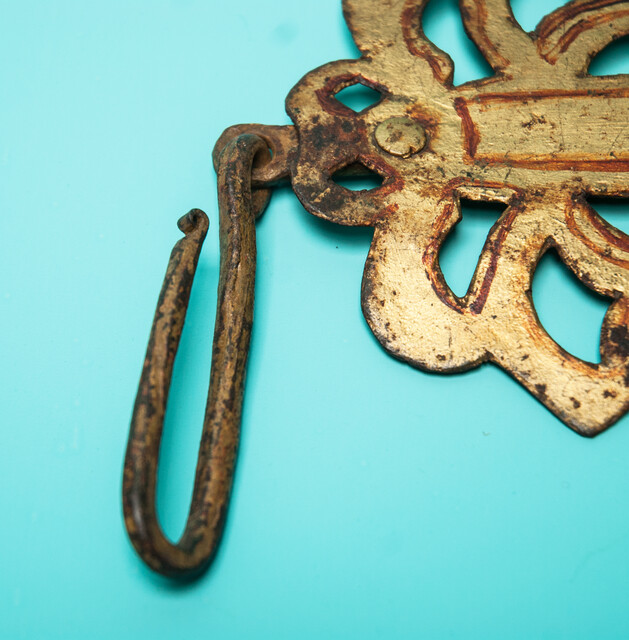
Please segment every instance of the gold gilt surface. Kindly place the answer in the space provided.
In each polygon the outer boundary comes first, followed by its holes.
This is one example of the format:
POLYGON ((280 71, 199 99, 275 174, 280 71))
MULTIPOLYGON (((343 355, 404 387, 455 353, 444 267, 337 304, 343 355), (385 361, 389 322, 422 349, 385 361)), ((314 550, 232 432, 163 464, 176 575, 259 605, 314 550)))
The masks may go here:
POLYGON ((629 196, 629 76, 594 77, 587 74, 591 58, 611 42, 629 32, 629 1, 576 0, 545 17, 533 33, 525 33, 514 19, 508 0, 460 0, 465 29, 495 71, 493 77, 453 87, 453 62, 424 36, 420 22, 426 0, 344 0, 344 15, 362 55, 358 60, 332 62, 306 75, 287 97, 287 109, 296 126, 299 144, 290 164, 293 187, 305 207, 315 215, 342 224, 376 227, 363 278, 362 304, 369 326, 387 351, 414 366, 436 372, 459 372, 489 361, 501 366, 576 432, 592 436, 608 427, 626 412, 629 399, 629 343, 627 336, 629 277, 629 238, 599 217, 585 198, 629 196), (612 299, 602 327, 600 365, 583 361, 564 351, 541 327, 531 299, 531 280, 539 259, 552 246, 570 268, 589 288, 612 299), (439 268, 438 253, 445 238, 460 218, 460 198, 501 202, 508 206, 489 234, 467 294, 460 299, 451 292, 439 268), (335 184, 330 178, 336 171, 359 164, 386 178, 378 190, 352 192, 335 184), (378 90, 384 98, 370 109, 356 114, 335 99, 336 92, 357 82, 378 90), (403 153, 398 149, 414 123, 423 129, 427 141, 403 153), (397 133, 382 145, 383 123, 405 122, 397 133))

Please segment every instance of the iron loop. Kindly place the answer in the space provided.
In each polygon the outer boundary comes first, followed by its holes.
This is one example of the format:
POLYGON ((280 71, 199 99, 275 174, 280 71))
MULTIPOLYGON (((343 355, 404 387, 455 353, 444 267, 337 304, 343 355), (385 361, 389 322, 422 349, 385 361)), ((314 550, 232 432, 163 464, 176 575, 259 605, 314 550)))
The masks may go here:
POLYGON ((223 530, 232 486, 239 440, 243 393, 253 315, 256 257, 255 218, 268 199, 268 195, 252 195, 251 178, 254 156, 267 148, 264 140, 257 135, 243 134, 228 143, 221 155, 218 168, 218 188, 220 221, 220 272, 209 389, 190 510, 183 535, 176 544, 168 540, 160 527, 156 510, 156 489, 159 452, 170 384, 198 259, 209 224, 206 214, 196 208, 180 219, 178 225, 184 236, 173 248, 156 310, 134 408, 124 466, 123 485, 123 511, 126 528, 135 550, 149 567, 164 575, 180 578, 193 578, 206 570, 215 555, 223 530))

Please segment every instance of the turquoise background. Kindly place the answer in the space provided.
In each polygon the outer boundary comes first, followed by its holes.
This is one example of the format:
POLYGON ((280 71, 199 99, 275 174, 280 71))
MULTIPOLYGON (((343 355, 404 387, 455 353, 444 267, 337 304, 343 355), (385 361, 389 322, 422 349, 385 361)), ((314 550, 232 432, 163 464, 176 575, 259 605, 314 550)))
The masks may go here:
MULTIPOLYGON (((625 419, 593 441, 576 436, 503 372, 491 366, 448 377, 420 373, 390 358, 371 335, 361 314, 358 292, 371 232, 337 227, 307 215, 288 188, 278 189, 258 228, 259 256, 256 314, 235 490, 223 543, 213 568, 197 583, 180 586, 149 573, 134 554, 124 532, 120 503, 121 472, 129 420, 155 304, 180 215, 193 207, 203 207, 213 222, 198 270, 169 406, 160 474, 159 509, 166 532, 176 539, 184 526, 204 408, 218 271, 217 210, 210 150, 223 128, 238 122, 289 123, 282 104, 287 91, 309 70, 325 62, 357 55, 336 0, 219 3, 205 0, 1 1, 0 204, 2 239, 0 288, 2 444, 0 448, 0 637, 5 638, 368 639, 377 638, 629 638, 629 421, 625 419)), ((582 288, 555 257, 547 256, 536 274, 534 296, 542 321, 561 344, 584 358, 595 359, 605 302, 582 288)), ((454 0, 433 0, 427 11, 426 32, 455 58, 457 84, 486 74, 486 66, 464 36, 454 0)), ((443 270, 455 290, 465 290, 495 212, 469 211, 442 253, 443 270)), ((514 0, 514 11, 527 29, 562 2, 555 0, 514 0)), ((629 48, 625 40, 595 62, 597 73, 629 72, 629 48)), ((611 222, 629 231, 625 204, 598 209, 611 222)))

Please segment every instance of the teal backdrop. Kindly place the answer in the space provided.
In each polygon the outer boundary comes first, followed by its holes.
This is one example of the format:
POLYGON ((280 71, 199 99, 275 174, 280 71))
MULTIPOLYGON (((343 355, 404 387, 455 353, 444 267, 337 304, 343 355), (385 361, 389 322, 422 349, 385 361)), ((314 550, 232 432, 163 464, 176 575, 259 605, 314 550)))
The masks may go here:
MULTIPOLYGON (((325 224, 306 213, 288 187, 278 189, 258 226, 259 276, 240 456, 224 540, 212 569, 195 584, 175 585, 146 570, 129 546, 120 512, 121 473, 129 420, 155 305, 171 247, 180 236, 176 219, 194 206, 206 210, 212 225, 200 262, 169 403, 159 478, 159 511, 166 533, 175 540, 183 529, 190 496, 206 391, 218 269, 217 208, 210 152, 222 129, 239 122, 288 123, 283 98, 303 74, 326 62, 358 55, 342 19, 340 1, 111 0, 107 2, 1 0, 0 75, 1 365, 0 532, 0 637, 13 640, 49 638, 254 639, 605 639, 629 637, 629 419, 592 441, 575 435, 502 371, 488 365, 463 375, 441 376, 419 372, 389 357, 371 335, 360 310, 360 283, 371 232, 325 224)), ((586 291, 554 256, 543 259, 534 282, 535 303, 548 332, 571 352, 595 362, 606 301, 586 291)), ((455 59, 457 84, 486 75, 487 66, 465 36, 454 0, 432 0, 426 12, 426 33, 455 59)), ((470 209, 442 252, 443 271, 455 291, 465 291, 495 210, 470 209)), ((594 62, 594 73, 629 73, 629 45, 625 40, 606 51, 594 62)), ((513 0, 516 17, 529 30, 561 0, 513 0)), ((600 214, 629 233, 629 205, 600 206, 600 214)))

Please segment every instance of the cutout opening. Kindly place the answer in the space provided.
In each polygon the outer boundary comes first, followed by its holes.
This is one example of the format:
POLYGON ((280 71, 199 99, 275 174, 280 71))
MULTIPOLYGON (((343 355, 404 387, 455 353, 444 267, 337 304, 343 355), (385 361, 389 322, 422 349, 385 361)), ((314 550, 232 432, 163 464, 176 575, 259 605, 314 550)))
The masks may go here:
POLYGON ((550 248, 539 261, 532 281, 532 296, 535 309, 541 324, 554 341, 573 356, 590 363, 600 363, 600 339, 601 329, 605 315, 612 300, 600 295, 584 285, 561 259, 555 248, 550 248))
POLYGON ((252 169, 259 169, 271 162, 274 156, 274 152, 267 140, 267 147, 257 152, 254 157, 252 165, 252 169))
POLYGON ((330 178, 334 183, 346 189, 353 191, 368 191, 376 189, 382 186, 386 177, 378 173, 367 167, 361 162, 357 161, 338 170, 333 173, 330 178))
POLYGON ((613 42, 608 45, 593 58, 588 69, 588 74, 595 76, 605 76, 623 74, 629 74, 629 35, 626 35, 613 42))
POLYGON ((629 199, 625 198, 599 197, 587 197, 586 201, 596 212, 605 221, 625 234, 629 236, 629 199))
POLYGON ((383 97, 382 93, 365 84, 358 79, 356 82, 342 89, 335 94, 334 98, 346 107, 357 113, 362 113, 368 110, 380 102, 383 97))
POLYGON ((430 0, 426 7, 422 16, 422 25, 425 36, 440 49, 450 55, 454 63, 454 85, 458 86, 467 82, 494 76, 494 71, 468 36, 465 31, 461 17, 458 0, 430 0))
POLYGON ((545 16, 565 5, 566 0, 545 0, 545 2, 537 4, 526 0, 511 0, 511 6, 512 12, 516 20, 525 31, 529 32, 533 31, 545 16))
POLYGON ((494 225, 507 208, 505 204, 498 202, 481 202, 460 198, 461 218, 449 233, 442 245, 439 252, 439 264, 443 277, 453 293, 458 297, 464 297, 468 291, 483 248, 490 232, 494 225))

